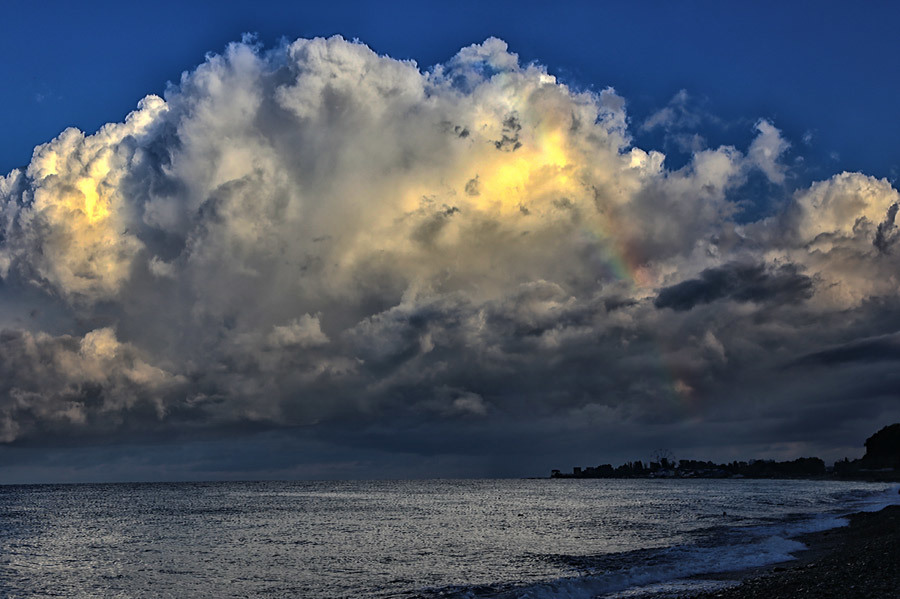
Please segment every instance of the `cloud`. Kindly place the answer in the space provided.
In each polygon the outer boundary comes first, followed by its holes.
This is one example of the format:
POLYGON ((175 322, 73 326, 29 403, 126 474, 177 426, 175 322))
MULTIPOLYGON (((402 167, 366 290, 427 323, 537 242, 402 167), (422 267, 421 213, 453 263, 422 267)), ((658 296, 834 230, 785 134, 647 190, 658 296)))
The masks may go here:
POLYGON ((687 90, 682 89, 674 95, 667 105, 649 115, 637 128, 639 132, 646 133, 663 132, 663 143, 666 148, 673 147, 680 152, 691 155, 706 149, 708 145, 705 135, 698 131, 708 130, 710 126, 719 128, 723 123, 705 108, 704 103, 689 94, 687 90))
MULTIPOLYGON (((749 421, 745 442, 767 442, 772 421, 787 423, 821 409, 821 379, 783 366, 889 330, 900 330, 895 221, 898 193, 888 181, 847 172, 796 190, 784 209, 760 221, 737 223, 744 185, 755 170, 777 185, 791 184, 782 159, 790 144, 772 122, 760 120, 750 147, 691 145, 685 165, 667 169, 663 151, 635 146, 624 99, 611 87, 594 94, 564 85, 537 63, 522 65, 503 41, 491 38, 430 69, 377 54, 362 43, 334 38, 290 41, 268 51, 249 41, 231 44, 170 86, 163 98, 148 95, 126 119, 88 135, 71 128, 35 150, 30 166, 0 178, 0 358, 0 441, 40 445, 54 438, 101 440, 124 434, 220 434, 263 429, 303 430, 351 448, 382 444, 403 452, 451 451, 448 439, 467 438, 466 453, 491 452, 499 434, 511 442, 541 434, 590 444, 589 421, 627 445, 651 429, 685 442, 684 427, 749 421)), ((642 126, 683 130, 690 118, 685 94, 642 126)), ((890 409, 883 392, 871 392, 869 410, 873 421, 890 409)), ((849 373, 833 373, 830 389, 853 388, 849 373)), ((833 399, 832 414, 851 414, 849 405, 833 399)), ((852 365, 878 368, 860 357, 852 365)))
POLYGON ((759 120, 755 127, 758 132, 757 136, 752 142, 748 151, 748 159, 751 164, 762 171, 771 182, 779 184, 785 182, 785 166, 777 161, 791 145, 781 135, 780 131, 773 126, 771 122, 764 120, 759 120))
POLYGON ((654 301, 656 308, 671 308, 677 311, 688 310, 699 304, 709 303, 722 299, 731 299, 737 301, 762 303, 767 302, 797 302, 811 297, 813 292, 813 283, 810 278, 798 272, 795 265, 769 266, 732 263, 723 266, 704 270, 697 279, 686 280, 672 286, 662 288, 654 301))
POLYGON ((894 202, 888 209, 884 221, 878 224, 873 245, 882 253, 888 253, 897 239, 895 220, 900 204, 894 202))
POLYGON ((32 280, 48 285, 74 300, 113 297, 130 272, 132 262, 142 247, 140 240, 128 231, 127 200, 122 194, 121 181, 134 157, 134 146, 137 140, 149 135, 166 107, 161 97, 147 96, 123 124, 108 124, 92 136, 86 136, 76 129, 68 129, 51 142, 37 147, 31 163, 24 174, 15 171, 6 177, 2 217, 6 231, 0 257, 3 272, 8 270, 10 264, 17 263, 32 280))
POLYGON ((171 394, 184 388, 186 380, 147 362, 141 352, 132 345, 120 343, 110 327, 89 331, 81 338, 65 335, 56 338, 43 333, 35 335, 28 332, 7 330, 0 333, 0 375, 0 441, 9 442, 19 437, 38 433, 65 434, 70 427, 85 427, 108 432, 124 424, 124 413, 129 412, 160 421, 167 416, 167 402, 171 394))
POLYGON ((651 131, 661 127, 667 131, 696 128, 704 120, 705 115, 691 105, 693 100, 687 90, 682 89, 673 96, 668 105, 648 116, 640 125, 640 131, 651 131))
POLYGON ((847 239, 869 236, 869 229, 885 220, 892 205, 900 201, 900 195, 886 179, 878 179, 858 173, 844 172, 825 181, 816 182, 807 190, 803 190, 797 195, 796 204, 800 213, 799 231, 807 241, 821 240, 836 241, 840 238, 847 239))
POLYGON ((838 346, 815 352, 801 358, 793 364, 798 365, 818 365, 825 366, 858 362, 896 361, 900 359, 900 334, 890 334, 854 341, 838 346))
POLYGON ((286 325, 274 326, 272 331, 269 335, 268 340, 271 345, 277 347, 288 347, 292 346, 309 347, 328 343, 328 337, 322 332, 318 318, 305 314, 298 318, 294 319, 286 325))

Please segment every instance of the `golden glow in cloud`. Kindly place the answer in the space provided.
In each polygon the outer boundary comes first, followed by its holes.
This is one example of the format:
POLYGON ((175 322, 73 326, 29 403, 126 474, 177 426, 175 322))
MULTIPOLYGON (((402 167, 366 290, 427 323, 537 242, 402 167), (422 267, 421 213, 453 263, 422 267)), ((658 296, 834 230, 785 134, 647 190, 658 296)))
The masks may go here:
POLYGON ((522 147, 513 152, 498 154, 478 170, 478 197, 471 202, 480 209, 508 215, 535 208, 534 203, 548 198, 561 199, 578 191, 569 174, 572 170, 564 147, 565 139, 561 131, 554 131, 525 141, 522 147))

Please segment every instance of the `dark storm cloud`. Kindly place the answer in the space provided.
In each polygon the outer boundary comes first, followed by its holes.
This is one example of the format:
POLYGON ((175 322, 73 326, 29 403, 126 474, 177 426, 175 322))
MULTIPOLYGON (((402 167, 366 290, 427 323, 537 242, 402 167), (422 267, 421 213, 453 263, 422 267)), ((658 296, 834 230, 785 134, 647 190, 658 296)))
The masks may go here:
POLYGON ((896 334, 882 336, 855 341, 809 354, 797 360, 793 365, 800 366, 827 366, 844 364, 856 362, 870 363, 886 361, 900 361, 900 335, 896 334))
POLYGON ((796 302, 811 298, 813 291, 813 281, 807 276, 799 272, 795 265, 785 265, 770 267, 762 264, 754 265, 733 263, 722 266, 708 269, 701 272, 699 278, 683 281, 675 285, 662 288, 654 301, 656 308, 670 308, 677 311, 689 310, 697 305, 710 303, 722 299, 730 299, 735 301, 765 303, 777 303, 796 302))
POLYGON ((60 337, 10 330, 0 331, 0 430, 0 439, 7 442, 39 432, 58 434, 74 426, 105 432, 121 427, 125 419, 160 421, 166 414, 166 397, 184 390, 186 380, 145 363, 142 354, 132 346, 117 342, 111 329, 97 329, 78 339, 66 334, 60 337))
POLYGON ((894 203, 888 209, 886 217, 884 221, 878 224, 875 237, 872 244, 882 253, 887 253, 898 238, 895 222, 896 217, 900 204, 894 203))

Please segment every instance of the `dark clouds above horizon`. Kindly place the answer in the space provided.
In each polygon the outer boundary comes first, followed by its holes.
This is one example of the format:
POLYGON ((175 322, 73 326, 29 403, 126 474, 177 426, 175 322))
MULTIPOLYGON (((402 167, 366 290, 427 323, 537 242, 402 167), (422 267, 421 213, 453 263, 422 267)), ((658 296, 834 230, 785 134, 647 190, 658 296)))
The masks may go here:
POLYGON ((785 159, 793 144, 772 121, 757 120, 747 146, 711 146, 695 131, 683 93, 640 125, 629 122, 626 100, 610 88, 597 93, 564 86, 540 64, 525 64, 498 38, 464 48, 446 63, 427 68, 376 54, 362 43, 335 38, 293 41, 267 50, 247 38, 183 75, 162 97, 150 95, 121 123, 109 123, 91 136, 71 128, 36 149, 31 164, 0 179, 0 467, 25 478, 23 455, 39 473, 46 460, 114 460, 115 448, 146 442, 147 477, 190 476, 174 447, 206 447, 197 474, 265 472, 290 476, 385 474, 483 474, 542 474, 547 456, 612 461, 663 444, 683 453, 838 457, 858 450, 865 436, 900 417, 897 335, 900 325, 897 191, 889 181, 858 172, 840 172, 807 186, 792 187, 797 163, 785 159), (668 168, 664 153, 635 143, 635 129, 671 131, 689 157, 685 165, 668 168), (746 216, 749 192, 783 199, 758 219, 746 216))

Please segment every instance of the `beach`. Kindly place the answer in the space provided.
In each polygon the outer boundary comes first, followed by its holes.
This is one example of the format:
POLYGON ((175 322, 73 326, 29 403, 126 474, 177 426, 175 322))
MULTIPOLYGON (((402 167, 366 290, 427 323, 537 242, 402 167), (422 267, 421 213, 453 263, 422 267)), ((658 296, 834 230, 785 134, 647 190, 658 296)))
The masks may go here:
POLYGON ((850 526, 803 535, 796 539, 807 545, 809 549, 798 553, 796 560, 741 573, 738 577, 743 580, 739 585, 719 590, 697 594, 681 595, 679 599, 792 599, 807 597, 820 599, 891 598, 900 596, 900 505, 893 505, 876 512, 862 512, 849 516, 850 526))

